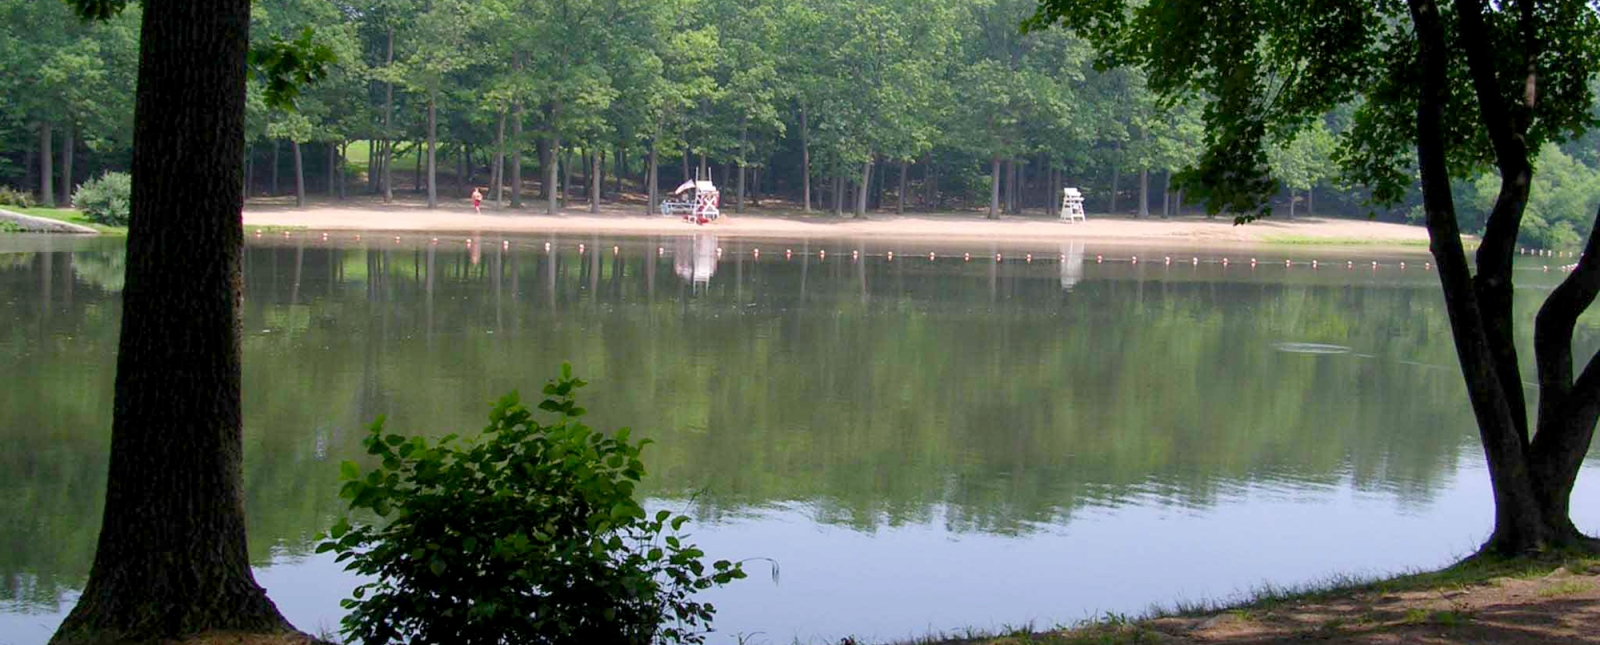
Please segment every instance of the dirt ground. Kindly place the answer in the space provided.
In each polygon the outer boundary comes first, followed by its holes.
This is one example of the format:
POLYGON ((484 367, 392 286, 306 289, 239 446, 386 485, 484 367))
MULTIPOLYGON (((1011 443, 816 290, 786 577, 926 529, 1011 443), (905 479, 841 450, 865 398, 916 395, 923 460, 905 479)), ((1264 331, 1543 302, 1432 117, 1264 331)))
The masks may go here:
POLYGON ((1196 617, 1168 617, 1130 623, 1105 624, 1076 631, 996 638, 974 642, 989 645, 1010 645, 1026 643, 1118 645, 1136 643, 1157 643, 1169 645, 1270 645, 1313 642, 1334 645, 1472 645, 1600 644, 1600 569, 1580 566, 1577 573, 1564 567, 1544 575, 1494 578, 1483 584, 1448 586, 1393 592, 1357 592, 1301 602, 1261 603, 1249 608, 1196 617))
POLYGON ((1227 217, 1186 216, 1167 220, 1090 215, 1087 222, 1068 224, 1037 212, 987 221, 980 212, 873 214, 867 219, 835 218, 819 211, 809 215, 787 208, 752 208, 742 215, 732 214, 729 207, 723 218, 702 227, 672 217, 640 215, 641 205, 604 206, 599 214, 590 213, 584 204, 554 216, 543 214, 543 204, 531 204, 517 212, 486 207, 476 215, 466 201, 448 201, 433 210, 414 200, 385 204, 370 200, 318 201, 298 210, 282 199, 249 201, 243 215, 247 226, 301 227, 318 230, 481 231, 536 233, 590 232, 664 235, 703 232, 751 238, 875 237, 1000 240, 1068 240, 1182 242, 1205 244, 1269 243, 1386 244, 1417 246, 1426 244, 1427 234, 1423 227, 1361 220, 1322 218, 1275 218, 1238 227, 1227 217))

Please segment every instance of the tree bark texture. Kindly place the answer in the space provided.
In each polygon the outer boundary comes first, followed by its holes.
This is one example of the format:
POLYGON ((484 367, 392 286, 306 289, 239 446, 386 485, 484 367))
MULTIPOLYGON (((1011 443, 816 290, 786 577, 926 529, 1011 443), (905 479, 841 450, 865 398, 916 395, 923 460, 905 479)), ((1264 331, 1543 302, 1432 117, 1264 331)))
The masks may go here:
POLYGON ((62 171, 60 181, 60 194, 59 203, 63 205, 70 205, 72 201, 73 179, 73 162, 76 133, 76 125, 69 120, 64 127, 61 149, 61 161, 62 171))
POLYGON ((656 139, 652 138, 648 152, 646 185, 647 183, 647 215, 657 214, 659 194, 658 182, 659 166, 658 168, 659 158, 656 139))
POLYGON ((40 154, 39 163, 40 173, 39 177, 40 181, 39 200, 41 206, 52 207, 56 205, 54 183, 53 179, 54 165, 52 150, 52 124, 47 121, 41 121, 39 125, 39 146, 40 154))
POLYGON ((804 212, 810 213, 812 209, 810 154, 809 149, 809 131, 806 111, 803 107, 800 111, 800 129, 802 160, 802 193, 804 212))
POLYGON ((858 219, 864 219, 866 215, 871 178, 874 163, 870 159, 863 163, 861 179, 857 192, 854 217, 858 219))
POLYGON ((549 152, 549 160, 546 166, 546 175, 545 180, 547 203, 547 214, 554 215, 560 211, 559 201, 564 191, 564 183, 561 190, 557 189, 560 161, 560 139, 557 135, 551 140, 549 152))
POLYGON ((896 214, 904 214, 904 209, 907 186, 908 163, 903 159, 899 165, 899 180, 897 193, 896 214))
POLYGON ((302 151, 300 142, 296 141, 291 141, 295 177, 296 199, 296 208, 303 208, 305 200, 305 188, 302 151))
POLYGON ((603 181, 602 171, 602 156, 598 148, 590 156, 591 165, 589 195, 590 213, 598 213, 601 199, 601 189, 603 181))
POLYGON ((1140 218, 1146 218, 1149 214, 1149 173, 1148 169, 1141 169, 1139 175, 1139 203, 1137 215, 1140 218))
POLYGON ((437 208, 437 166, 436 161, 437 133, 437 121, 436 94, 430 91, 427 106, 427 122, 428 134, 426 163, 427 167, 427 178, 426 183, 428 208, 437 208))
MULTIPOLYGON (((394 85, 392 81, 385 83, 385 103, 383 121, 383 131, 384 137, 381 188, 385 204, 393 200, 393 179, 392 172, 393 150, 393 143, 391 127, 394 105, 394 85)), ((387 29, 386 66, 392 66, 394 59, 394 50, 395 30, 392 24, 387 29)))
POLYGON ((999 219, 1000 195, 1001 165, 999 157, 992 157, 991 162, 991 198, 987 218, 992 220, 999 219))
MULTIPOLYGON (((1450 89, 1444 77, 1452 50, 1435 0, 1408 0, 1419 47, 1418 160, 1422 175, 1426 220, 1458 354, 1488 464, 1496 507, 1494 531, 1483 549, 1500 553, 1526 553, 1550 546, 1597 545, 1579 533, 1569 520, 1570 493, 1600 414, 1600 363, 1593 359, 1574 381, 1571 345, 1573 324, 1600 291, 1600 267, 1595 264, 1600 244, 1592 234, 1575 270, 1550 294, 1535 320, 1535 346, 1540 392, 1536 434, 1530 436, 1526 404, 1512 336, 1511 270, 1516 238, 1532 179, 1525 139, 1527 124, 1513 122, 1503 101, 1493 53, 1466 46, 1465 55, 1485 127, 1503 180, 1477 255, 1477 275, 1469 269, 1460 238, 1445 158, 1444 108, 1450 89)), ((1457 5, 1462 42, 1482 42, 1486 33, 1481 0, 1465 0, 1457 5)), ((1531 12, 1522 15, 1528 35, 1532 33, 1531 12)))
POLYGON ((55 645, 172 639, 216 629, 270 634, 292 629, 253 578, 247 553, 242 472, 241 355, 242 172, 246 69, 250 8, 249 0, 147 0, 143 5, 132 168, 134 183, 116 377, 108 481, 102 524, 90 575, 81 597, 51 641, 55 645))

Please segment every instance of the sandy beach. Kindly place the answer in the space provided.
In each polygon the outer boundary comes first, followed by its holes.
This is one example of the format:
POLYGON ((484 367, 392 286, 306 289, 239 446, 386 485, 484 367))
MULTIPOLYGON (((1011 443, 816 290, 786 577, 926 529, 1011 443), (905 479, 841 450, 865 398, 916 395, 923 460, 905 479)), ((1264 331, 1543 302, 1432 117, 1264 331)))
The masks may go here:
POLYGON ((243 212, 246 225, 333 230, 541 233, 587 232, 652 235, 705 233, 748 238, 910 238, 943 240, 1149 242, 1168 244, 1368 244, 1419 247, 1426 244, 1427 232, 1418 226, 1349 219, 1303 217, 1292 219, 1277 217, 1240 226, 1225 217, 1186 216, 1172 219, 1116 217, 1090 214, 1087 222, 1066 223, 1037 212, 987 221, 980 212, 910 213, 872 213, 867 219, 835 218, 819 210, 808 215, 795 210, 775 208, 747 208, 745 214, 733 214, 731 207, 720 220, 700 227, 673 217, 643 215, 641 205, 604 206, 599 213, 590 213, 584 204, 554 216, 544 214, 542 202, 516 211, 486 207, 476 215, 468 204, 447 202, 432 210, 417 202, 382 203, 362 201, 312 203, 302 210, 286 204, 252 200, 243 212))

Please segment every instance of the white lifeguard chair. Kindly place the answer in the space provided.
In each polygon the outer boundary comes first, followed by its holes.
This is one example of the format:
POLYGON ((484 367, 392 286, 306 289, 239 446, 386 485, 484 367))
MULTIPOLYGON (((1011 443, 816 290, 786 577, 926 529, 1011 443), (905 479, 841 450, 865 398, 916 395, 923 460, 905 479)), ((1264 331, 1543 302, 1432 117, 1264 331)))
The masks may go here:
POLYGON ((1086 221, 1086 215, 1084 209, 1084 199, 1082 194, 1077 188, 1067 187, 1063 189, 1062 206, 1060 216, 1062 220, 1070 222, 1077 221, 1086 221))
POLYGON ((686 221, 692 221, 699 224, 704 224, 720 218, 720 192, 710 180, 698 179, 685 182, 675 189, 670 197, 660 203, 662 215, 679 215, 686 221))

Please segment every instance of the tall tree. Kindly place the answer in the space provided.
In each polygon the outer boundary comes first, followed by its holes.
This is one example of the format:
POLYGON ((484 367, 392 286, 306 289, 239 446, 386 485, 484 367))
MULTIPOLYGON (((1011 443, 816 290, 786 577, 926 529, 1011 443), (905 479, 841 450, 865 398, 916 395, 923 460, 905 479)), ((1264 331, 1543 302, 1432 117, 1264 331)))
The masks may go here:
POLYGON ((1575 323, 1600 292, 1600 240, 1592 233, 1574 271, 1550 294, 1535 318, 1534 345, 1539 387, 1536 415, 1531 423, 1513 331, 1513 259, 1534 173, 1532 159, 1544 143, 1571 139, 1596 124, 1590 83, 1600 65, 1600 15, 1591 3, 1575 0, 1505 2, 1412 0, 1402 4, 1328 0, 1313 7, 1286 0, 1235 0, 1219 3, 1043 0, 1029 27, 1062 23, 1097 42, 1106 63, 1129 63, 1148 71, 1151 88, 1166 97, 1198 97, 1207 102, 1205 152, 1180 181, 1207 201, 1209 210, 1241 212, 1240 222, 1270 213, 1265 201, 1279 189, 1266 162, 1269 133, 1296 130, 1361 94, 1364 98, 1339 154, 1352 180, 1371 185, 1378 201, 1397 201, 1411 184, 1409 169, 1420 170, 1426 222, 1459 358, 1492 482, 1496 513, 1486 551, 1517 554, 1552 546, 1600 547, 1577 530, 1570 518, 1570 495, 1600 416, 1600 355, 1575 371, 1572 345, 1575 323), (1498 171, 1500 182, 1476 257, 1476 272, 1468 265, 1450 182, 1490 166, 1498 171))
MULTIPOLYGON (((249 566, 242 492, 241 345, 242 172, 250 8, 248 0, 146 0, 143 8, 135 116, 132 201, 106 500, 96 555, 83 593, 51 643, 139 642, 179 638, 209 631, 284 633, 294 631, 254 579, 249 566)), ((251 57, 270 71, 269 84, 280 101, 287 101, 296 80, 315 77, 318 55, 280 43, 251 57)), ((86 17, 107 19, 125 6, 114 0, 76 0, 74 4, 86 17)))

